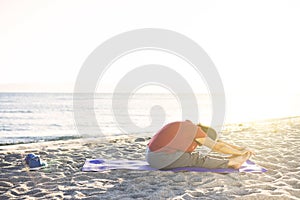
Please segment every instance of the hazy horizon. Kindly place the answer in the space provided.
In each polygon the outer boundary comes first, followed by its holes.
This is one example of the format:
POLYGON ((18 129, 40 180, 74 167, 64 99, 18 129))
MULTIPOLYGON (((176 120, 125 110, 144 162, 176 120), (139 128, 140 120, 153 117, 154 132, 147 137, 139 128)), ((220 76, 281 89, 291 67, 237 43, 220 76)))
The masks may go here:
MULTIPOLYGON (((123 32, 140 28, 154 27, 167 29, 182 33, 199 44, 207 53, 215 64, 222 80, 226 94, 246 93, 261 94, 265 93, 290 94, 300 94, 300 88, 295 86, 300 84, 297 69, 300 65, 297 52, 300 52, 300 29, 298 25, 300 20, 299 4, 295 1, 254 1, 250 3, 238 1, 197 1, 186 3, 167 1, 161 2, 158 8, 155 3, 144 3, 137 1, 132 1, 136 7, 128 6, 126 2, 119 1, 117 6, 112 2, 90 1, 86 3, 79 1, 28 1, 24 2, 10 1, 1 1, 0 12, 0 51, 1 55, 0 64, 0 92, 40 91, 47 92, 72 91, 75 82, 80 69, 85 60, 92 51, 103 42, 112 37, 123 32), (128 9, 122 9, 125 4, 128 9)), ((142 64, 154 63, 167 65, 180 74, 199 92, 206 92, 207 88, 204 79, 195 73, 188 64, 174 56, 159 52, 140 52, 128 55, 114 63, 103 77, 99 85, 105 91, 111 91, 116 83, 127 73, 132 69, 142 64)))

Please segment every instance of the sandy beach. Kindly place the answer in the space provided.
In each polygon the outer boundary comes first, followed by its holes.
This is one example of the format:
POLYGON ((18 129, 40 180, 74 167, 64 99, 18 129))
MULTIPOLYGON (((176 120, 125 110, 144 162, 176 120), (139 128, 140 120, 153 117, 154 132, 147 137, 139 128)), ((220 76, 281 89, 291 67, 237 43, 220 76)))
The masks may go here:
POLYGON ((256 155, 250 159, 269 170, 263 174, 248 173, 218 174, 214 173, 177 172, 116 170, 101 172, 82 172, 81 169, 86 159, 98 158, 113 159, 144 159, 145 148, 150 137, 122 137, 106 139, 81 139, 18 145, 0 146, 0 199, 37 199, 41 198, 54 199, 300 199, 300 117, 225 125, 220 138, 238 145, 247 146, 255 151, 256 155), (29 171, 22 162, 27 153, 35 153, 48 163, 48 167, 37 171, 29 171))

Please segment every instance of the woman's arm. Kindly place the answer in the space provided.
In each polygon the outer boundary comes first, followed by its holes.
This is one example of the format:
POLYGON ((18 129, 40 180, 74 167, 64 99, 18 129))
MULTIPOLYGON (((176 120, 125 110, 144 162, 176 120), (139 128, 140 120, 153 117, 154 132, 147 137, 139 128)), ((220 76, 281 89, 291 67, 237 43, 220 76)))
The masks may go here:
POLYGON ((240 150, 233 148, 230 146, 224 143, 217 142, 213 149, 212 150, 217 152, 225 154, 238 155, 242 155, 248 152, 247 150, 240 150))
POLYGON ((242 147, 227 143, 221 140, 216 141, 227 145, 231 147, 232 148, 239 150, 243 150, 247 147, 242 147))
POLYGON ((209 138, 210 137, 207 137, 203 138, 198 138, 194 140, 199 144, 206 146, 210 148, 214 151, 225 154, 238 155, 242 155, 248 152, 247 150, 239 150, 232 147, 226 143, 215 141, 209 138))
POLYGON ((255 152, 251 150, 246 147, 242 147, 226 143, 226 142, 219 140, 217 141, 224 144, 225 144, 237 150, 244 151, 248 151, 248 152, 252 154, 250 155, 255 155, 255 152))

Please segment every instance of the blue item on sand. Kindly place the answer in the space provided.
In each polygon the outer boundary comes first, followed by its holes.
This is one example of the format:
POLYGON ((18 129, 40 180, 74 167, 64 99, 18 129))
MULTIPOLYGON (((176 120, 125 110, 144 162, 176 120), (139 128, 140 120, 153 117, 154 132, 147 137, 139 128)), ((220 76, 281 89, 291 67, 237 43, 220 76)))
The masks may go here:
POLYGON ((40 157, 32 153, 31 153, 27 155, 25 159, 26 164, 28 165, 30 169, 39 169, 43 167, 46 167, 47 165, 47 163, 42 161, 41 161, 40 157))

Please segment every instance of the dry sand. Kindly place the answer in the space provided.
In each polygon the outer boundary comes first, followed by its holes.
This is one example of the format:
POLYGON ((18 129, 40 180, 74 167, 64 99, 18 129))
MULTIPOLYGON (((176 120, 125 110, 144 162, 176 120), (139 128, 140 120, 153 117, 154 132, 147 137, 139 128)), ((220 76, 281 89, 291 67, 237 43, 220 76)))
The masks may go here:
POLYGON ((0 165, 1 169, 0 180, 0 199, 37 199, 41 198, 56 199, 300 199, 300 117, 239 124, 226 125, 220 139, 233 142, 238 145, 248 146, 258 154, 251 159, 261 166, 266 167, 269 171, 263 174, 245 173, 223 175, 214 173, 181 172, 177 173, 170 172, 117 170, 102 172, 80 172, 86 158, 125 159, 144 159, 144 151, 149 137, 131 138, 117 138, 106 141, 102 139, 92 140, 80 140, 49 142, 34 144, 6 146, 0 147, 0 165), (22 162, 27 153, 36 153, 50 165, 46 168, 38 171, 28 171, 22 162))

